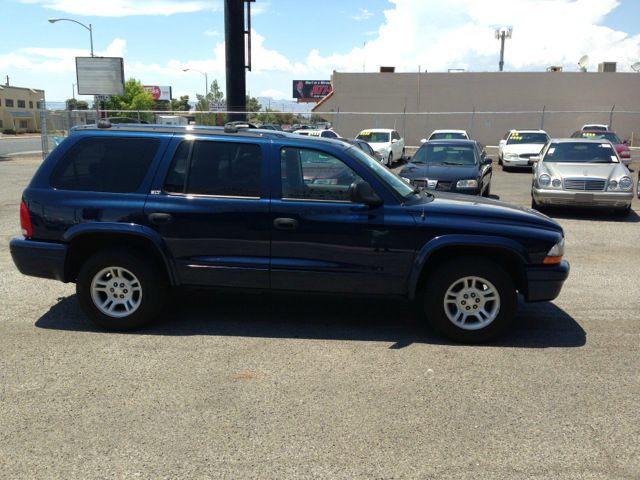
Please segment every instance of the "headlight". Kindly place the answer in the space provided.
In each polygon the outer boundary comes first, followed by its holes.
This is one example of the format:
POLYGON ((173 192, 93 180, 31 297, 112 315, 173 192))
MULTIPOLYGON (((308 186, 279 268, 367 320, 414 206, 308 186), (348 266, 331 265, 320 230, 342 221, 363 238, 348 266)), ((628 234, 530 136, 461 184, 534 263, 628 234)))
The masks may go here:
POLYGON ((548 187, 551 183, 551 177, 547 174, 543 174, 538 177, 538 182, 541 187, 548 187))
POLYGON ((618 188, 618 182, 615 180, 611 180, 609 183, 608 190, 614 190, 618 188))
POLYGON ((456 188, 477 188, 478 184, 477 180, 473 179, 469 179, 471 180, 459 180, 456 185, 456 188))
POLYGON ((543 262, 545 264, 559 264, 561 261, 564 254, 564 249, 565 241, 563 236, 548 252, 543 262))
POLYGON ((622 176, 624 177, 620 178, 618 184, 620 189, 623 190, 627 191, 632 189, 633 184, 631 178, 627 176, 622 176))
POLYGON ((553 187, 558 188, 562 185, 562 184, 561 180, 556 178, 557 179, 553 179, 552 184, 553 187))

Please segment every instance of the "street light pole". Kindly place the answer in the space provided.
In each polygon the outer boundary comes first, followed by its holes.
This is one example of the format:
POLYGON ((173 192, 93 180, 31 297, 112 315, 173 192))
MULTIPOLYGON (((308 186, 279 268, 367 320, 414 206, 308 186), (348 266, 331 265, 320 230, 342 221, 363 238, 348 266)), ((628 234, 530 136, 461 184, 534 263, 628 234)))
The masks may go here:
POLYGON ((199 70, 191 68, 187 68, 182 70, 184 71, 182 72, 193 71, 197 72, 204 76, 205 80, 205 93, 204 97, 206 101, 206 99, 209 91, 208 74, 199 70))
POLYGON ((90 37, 90 47, 91 57, 94 57, 93 39, 92 34, 92 24, 89 24, 88 26, 83 23, 73 19, 65 18, 50 18, 48 19, 49 23, 55 23, 61 21, 69 21, 80 25, 89 31, 90 37))

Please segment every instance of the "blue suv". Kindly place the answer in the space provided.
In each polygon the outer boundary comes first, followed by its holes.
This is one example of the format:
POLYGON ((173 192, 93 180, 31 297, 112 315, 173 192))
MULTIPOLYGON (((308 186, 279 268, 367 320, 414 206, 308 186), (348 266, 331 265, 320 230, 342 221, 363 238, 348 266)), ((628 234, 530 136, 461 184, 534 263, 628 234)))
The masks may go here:
POLYGON ((560 225, 536 211, 486 199, 417 190, 360 149, 343 142, 258 129, 108 124, 76 128, 44 161, 23 194, 20 212, 23 237, 11 240, 12 260, 23 274, 76 283, 78 303, 89 318, 106 329, 134 329, 150 321, 160 312, 169 287, 185 286, 406 297, 419 303, 432 326, 451 339, 464 342, 485 342, 507 329, 515 315, 518 292, 528 301, 546 301, 557 297, 570 269, 563 257, 564 237, 560 225))

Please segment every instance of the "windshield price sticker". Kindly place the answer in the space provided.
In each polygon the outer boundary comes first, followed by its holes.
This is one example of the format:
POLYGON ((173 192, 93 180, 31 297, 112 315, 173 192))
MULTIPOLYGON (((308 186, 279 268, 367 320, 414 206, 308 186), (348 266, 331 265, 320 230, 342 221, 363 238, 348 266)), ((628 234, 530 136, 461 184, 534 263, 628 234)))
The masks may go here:
POLYGON ((611 158, 612 162, 617 163, 618 161, 618 160, 617 156, 612 155, 611 158))

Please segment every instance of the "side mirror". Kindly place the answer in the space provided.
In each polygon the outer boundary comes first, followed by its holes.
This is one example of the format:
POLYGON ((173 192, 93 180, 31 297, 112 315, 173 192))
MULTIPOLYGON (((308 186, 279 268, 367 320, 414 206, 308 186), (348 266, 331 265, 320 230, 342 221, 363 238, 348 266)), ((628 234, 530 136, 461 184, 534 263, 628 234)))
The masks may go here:
POLYGON ((487 156, 483 157, 482 162, 485 165, 491 165, 493 161, 494 160, 490 157, 485 157, 487 156))
POLYGON ((623 144, 627 145, 629 144, 629 140, 627 139, 626 138, 623 142, 623 144))
POLYGON ((391 142, 393 144, 397 143, 399 141, 396 139, 392 139, 391 142))
POLYGON ((531 156, 529 159, 529 165, 535 164, 536 163, 540 161, 540 157, 539 155, 537 156, 531 156))
POLYGON ((382 200, 367 182, 360 180, 351 184, 349 190, 351 202, 360 204, 364 204, 370 207, 377 207, 383 204, 382 200))
POLYGON ((422 138, 420 141, 420 143, 426 143, 427 141, 427 139, 426 138, 422 138))

